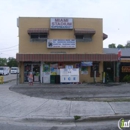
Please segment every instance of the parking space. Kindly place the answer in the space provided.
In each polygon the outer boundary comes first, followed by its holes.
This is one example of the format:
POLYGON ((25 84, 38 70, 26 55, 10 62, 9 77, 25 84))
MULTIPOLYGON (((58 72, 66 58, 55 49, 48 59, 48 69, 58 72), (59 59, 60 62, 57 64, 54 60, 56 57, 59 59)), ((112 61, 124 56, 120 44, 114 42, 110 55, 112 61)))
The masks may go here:
POLYGON ((11 74, 3 76, 4 82, 8 82, 8 81, 17 79, 17 74, 11 74))

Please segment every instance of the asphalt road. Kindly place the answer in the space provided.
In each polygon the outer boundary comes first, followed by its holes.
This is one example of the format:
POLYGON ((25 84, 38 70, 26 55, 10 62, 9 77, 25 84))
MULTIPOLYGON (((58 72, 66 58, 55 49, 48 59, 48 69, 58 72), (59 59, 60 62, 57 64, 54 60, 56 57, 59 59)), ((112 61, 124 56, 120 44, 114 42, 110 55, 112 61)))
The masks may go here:
POLYGON ((45 87, 40 87, 40 85, 36 84, 38 85, 32 86, 27 85, 27 87, 11 87, 10 90, 27 95, 33 97, 37 97, 51 99, 63 99, 80 98, 84 99, 95 98, 123 98, 125 97, 130 98, 130 85, 128 84, 124 84, 116 86, 104 86, 84 85, 74 86, 76 85, 60 86, 54 85, 54 88, 53 86, 49 87, 49 85, 45 87))

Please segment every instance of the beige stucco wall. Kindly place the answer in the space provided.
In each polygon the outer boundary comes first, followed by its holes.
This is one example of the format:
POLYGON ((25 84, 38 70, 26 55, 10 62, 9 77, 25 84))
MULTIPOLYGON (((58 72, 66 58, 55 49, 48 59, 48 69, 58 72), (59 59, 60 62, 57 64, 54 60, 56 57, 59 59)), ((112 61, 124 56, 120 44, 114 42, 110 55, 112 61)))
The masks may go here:
MULTIPOLYGON (((95 78, 91 77, 90 76, 91 67, 88 67, 88 74, 87 75, 85 74, 81 74, 81 71, 79 72, 80 74, 79 76, 80 82, 85 82, 89 83, 94 81, 94 79, 95 78)), ((99 70, 100 76, 98 77, 96 77, 96 82, 101 82, 102 80, 103 64, 103 62, 100 62, 99 65, 99 70)))
MULTIPOLYGON (((94 34, 92 42, 77 42, 76 47, 77 48, 71 49, 57 49, 47 48, 47 46, 46 42, 30 42, 30 37, 27 32, 29 28, 50 28, 50 22, 50 18, 32 18, 20 17, 19 20, 19 53, 27 54, 42 54, 61 51, 68 53, 76 53, 80 54, 80 53, 84 54, 85 53, 92 54, 99 53, 103 53, 103 44, 102 33, 103 35, 102 28, 102 19, 86 18, 73 18, 73 20, 74 28, 87 28, 91 28, 96 30, 96 34, 94 34)), ((50 29, 48 38, 51 39, 74 39, 75 37, 74 33, 74 29, 73 30, 52 30, 50 29)))
POLYGON ((23 83, 24 81, 24 64, 25 63, 21 62, 19 64, 20 71, 19 78, 19 83, 23 83))
MULTIPOLYGON (((84 53, 91 54, 102 54, 103 52, 103 38, 102 19, 86 18, 73 18, 73 28, 78 28, 82 29, 87 28, 91 28, 95 30, 96 32, 93 37, 93 38, 92 42, 77 42, 76 44, 76 48, 72 49, 48 49, 47 47, 47 43, 45 42, 30 42, 30 37, 27 32, 29 28, 50 28, 50 23, 50 18, 38 18, 24 17, 20 17, 19 20, 19 35, 18 33, 19 39, 19 53, 22 54, 48 54, 52 52, 60 52, 62 51, 67 53, 80 54, 86 54, 84 53)), ((74 39, 75 37, 74 33, 74 29, 70 30, 52 30, 50 29, 49 32, 48 39, 74 39)), ((93 77, 90 77, 90 66, 88 69, 88 73, 89 74, 85 75, 80 74, 80 82, 84 82, 82 81, 89 82, 93 82, 93 77)), ((21 61, 20 63, 20 83, 23 83, 24 81, 24 65, 21 61)), ((97 76, 96 81, 99 82, 102 80, 103 62, 100 62, 100 77, 98 77, 97 76)), ((67 64, 69 63, 64 63, 67 64)))

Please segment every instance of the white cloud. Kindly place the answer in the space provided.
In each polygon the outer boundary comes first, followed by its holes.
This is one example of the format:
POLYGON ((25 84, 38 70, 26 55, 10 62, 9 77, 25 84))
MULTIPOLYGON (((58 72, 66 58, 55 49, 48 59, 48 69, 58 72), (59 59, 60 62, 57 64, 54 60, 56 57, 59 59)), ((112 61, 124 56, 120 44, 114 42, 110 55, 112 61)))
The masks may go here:
POLYGON ((129 27, 130 21, 129 9, 130 1, 128 0, 56 0, 6 0, 2 0, 0 6, 0 14, 1 18, 0 25, 0 48, 1 52, 0 53, 0 57, 15 57, 17 52, 18 52, 18 47, 16 47, 12 48, 12 51, 6 51, 2 48, 7 48, 16 45, 18 45, 18 29, 16 23, 16 21, 17 17, 22 16, 33 17, 31 16, 38 17, 82 17, 99 18, 103 18, 103 29, 104 33, 108 34, 108 39, 104 40, 104 47, 106 47, 111 43, 121 44, 125 45, 128 39, 129 41, 130 39, 130 25, 129 27))

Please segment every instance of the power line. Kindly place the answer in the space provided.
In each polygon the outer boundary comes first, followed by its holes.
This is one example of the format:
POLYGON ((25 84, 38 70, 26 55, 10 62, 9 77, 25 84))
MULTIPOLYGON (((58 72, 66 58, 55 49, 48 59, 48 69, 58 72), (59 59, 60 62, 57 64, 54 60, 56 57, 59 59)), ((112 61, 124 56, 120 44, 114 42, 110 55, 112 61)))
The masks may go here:
POLYGON ((2 52, 13 51, 17 49, 15 49, 11 50, 7 50, 1 51, 0 52, 4 53, 2 52))
POLYGON ((1 49, 3 50, 12 48, 17 46, 19 45, 14 45, 16 46, 12 46, 7 48, 0 48, 1 49))

